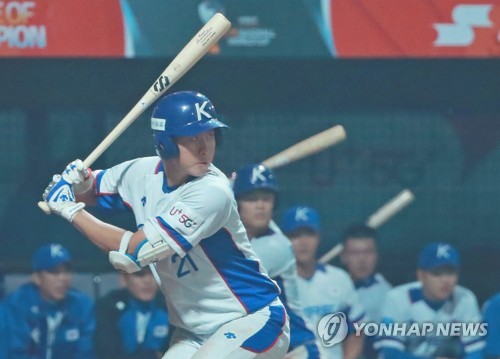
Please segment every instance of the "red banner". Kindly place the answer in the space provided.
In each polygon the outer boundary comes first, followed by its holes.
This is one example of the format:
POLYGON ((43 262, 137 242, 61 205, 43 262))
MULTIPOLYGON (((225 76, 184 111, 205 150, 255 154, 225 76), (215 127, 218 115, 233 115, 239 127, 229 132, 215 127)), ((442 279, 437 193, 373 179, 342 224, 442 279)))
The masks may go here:
POLYGON ((335 56, 344 57, 491 57, 500 55, 500 4, 491 0, 404 0, 330 0, 330 15, 334 46, 336 51, 335 56))
POLYGON ((58 0, 36 1, 5 0, 0 2, 0 56, 15 56, 22 57, 26 56, 49 57, 81 56, 100 57, 123 57, 125 50, 125 40, 122 13, 119 0, 58 0))

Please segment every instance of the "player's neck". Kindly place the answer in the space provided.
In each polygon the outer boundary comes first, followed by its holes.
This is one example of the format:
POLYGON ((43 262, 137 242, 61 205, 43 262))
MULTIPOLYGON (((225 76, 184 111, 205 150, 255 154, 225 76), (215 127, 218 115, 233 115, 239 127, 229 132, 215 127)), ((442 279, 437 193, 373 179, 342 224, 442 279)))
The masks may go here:
POLYGON ((268 232, 269 232, 269 228, 253 228, 249 226, 245 226, 248 238, 251 239, 260 237, 264 235, 268 232))
POLYGON ((181 185, 187 181, 190 175, 180 165, 178 159, 172 159, 170 160, 163 160, 163 164, 165 171, 165 176, 167 181, 167 185, 170 187, 178 186, 181 185))
POLYGON ((301 277, 307 279, 311 278, 314 274, 315 270, 316 272, 317 262, 315 261, 311 261, 313 262, 309 262, 305 263, 306 262, 297 263, 297 274, 301 277))

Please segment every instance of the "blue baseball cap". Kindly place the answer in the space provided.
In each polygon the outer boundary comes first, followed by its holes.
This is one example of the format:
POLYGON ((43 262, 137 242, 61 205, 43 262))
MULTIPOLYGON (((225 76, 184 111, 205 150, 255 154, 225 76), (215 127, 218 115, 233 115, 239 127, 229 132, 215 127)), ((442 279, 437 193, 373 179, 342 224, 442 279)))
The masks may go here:
POLYGON ((319 215, 316 209, 306 206, 295 206, 287 209, 285 211, 282 218, 281 228, 283 232, 290 233, 302 228, 310 229, 316 232, 320 231, 319 215))
POLYGON ((424 270, 432 270, 444 266, 448 266, 456 268, 460 267, 460 256, 457 250, 449 244, 441 242, 436 242, 428 245, 421 250, 418 260, 418 268, 424 270))
POLYGON ((71 256, 67 249, 59 244, 53 243, 41 246, 35 253, 33 257, 32 267, 34 271, 50 270, 55 268, 63 264, 69 264, 72 260, 71 256))

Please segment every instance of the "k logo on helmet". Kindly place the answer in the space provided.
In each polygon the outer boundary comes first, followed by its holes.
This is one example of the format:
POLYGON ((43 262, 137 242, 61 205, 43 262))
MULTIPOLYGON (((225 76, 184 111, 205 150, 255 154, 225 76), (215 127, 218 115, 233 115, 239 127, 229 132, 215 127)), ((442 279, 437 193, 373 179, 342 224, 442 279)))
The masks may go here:
POLYGON ((341 312, 336 312, 338 313, 329 314, 323 317, 319 322, 317 326, 317 331, 321 339, 322 345, 326 347, 330 347, 341 342, 346 338, 348 331, 347 319, 345 314, 341 312))
POLYGON ((266 178, 263 173, 266 169, 266 168, 262 166, 259 166, 252 169, 251 183, 257 183, 258 181, 262 182, 266 182, 267 179, 266 178))
POLYGON ((297 208, 295 215, 295 220, 299 222, 301 221, 305 221, 309 220, 309 216, 308 215, 309 209, 306 207, 299 207, 301 208, 297 208))
POLYGON ((197 116, 197 120, 201 122, 202 118, 201 116, 203 115, 209 119, 211 119, 212 118, 210 114, 204 110, 208 103, 208 101, 204 101, 201 105, 201 107, 199 103, 195 103, 196 112, 197 116))

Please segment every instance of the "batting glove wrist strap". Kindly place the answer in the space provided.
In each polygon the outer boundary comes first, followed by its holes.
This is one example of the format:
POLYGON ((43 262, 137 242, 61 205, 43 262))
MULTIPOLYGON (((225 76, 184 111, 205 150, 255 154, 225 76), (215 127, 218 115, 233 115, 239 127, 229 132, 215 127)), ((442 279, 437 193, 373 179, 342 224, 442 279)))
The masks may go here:
POLYGON ((85 203, 77 203, 75 200, 75 196, 71 185, 59 175, 54 175, 52 181, 44 191, 43 197, 52 212, 64 218, 69 222, 72 222, 76 214, 85 207, 85 203))

